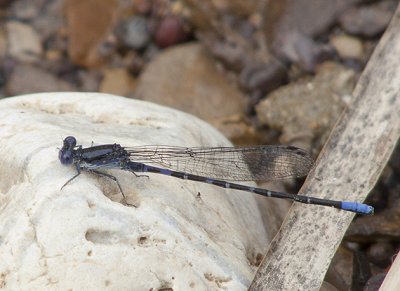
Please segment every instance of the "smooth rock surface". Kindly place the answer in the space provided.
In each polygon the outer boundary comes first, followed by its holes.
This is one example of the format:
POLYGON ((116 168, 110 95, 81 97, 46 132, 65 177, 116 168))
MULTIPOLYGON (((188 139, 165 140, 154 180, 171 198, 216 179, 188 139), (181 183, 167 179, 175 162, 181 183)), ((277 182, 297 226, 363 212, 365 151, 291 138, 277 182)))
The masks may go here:
POLYGON ((58 149, 62 144, 62 138, 73 134, 83 146, 90 146, 92 141, 96 144, 117 142, 129 146, 148 144, 158 144, 188 146, 226 146, 230 143, 210 126, 192 116, 158 105, 105 94, 87 93, 42 93, 0 100, 0 275, 0 286, 12 290, 155 290, 169 288, 175 290, 246 290, 251 281, 256 267, 250 264, 266 249, 268 240, 254 197, 244 192, 230 191, 207 185, 154 174, 137 179, 132 173, 115 170, 110 172, 118 178, 130 203, 135 204, 136 208, 121 204, 121 194, 113 181, 85 172, 62 190, 59 188, 76 173, 73 167, 63 166, 58 162, 58 149))

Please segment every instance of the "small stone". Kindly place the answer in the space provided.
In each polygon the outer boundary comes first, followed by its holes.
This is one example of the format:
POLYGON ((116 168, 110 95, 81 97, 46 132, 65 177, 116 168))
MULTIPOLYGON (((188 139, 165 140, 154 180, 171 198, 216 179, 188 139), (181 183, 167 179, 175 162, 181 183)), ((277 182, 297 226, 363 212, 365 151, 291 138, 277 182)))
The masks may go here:
POLYGON ((299 0, 295 1, 268 1, 268 5, 264 5, 263 15, 265 20, 263 24, 263 31, 265 32, 271 51, 284 62, 287 61, 297 64, 304 70, 310 72, 314 72, 317 65, 329 59, 333 59, 334 53, 332 48, 315 40, 319 36, 326 34, 329 29, 337 22, 337 17, 343 11, 354 5, 355 0, 337 1, 305 0, 299 0))
POLYGON ((37 59, 42 53, 42 49, 40 40, 38 35, 32 27, 23 23, 15 21, 11 21, 6 23, 6 27, 8 36, 9 52, 11 56, 21 61, 33 61, 37 59))
POLYGON ((385 268, 389 265, 391 264, 393 255, 395 254, 395 250, 393 246, 389 243, 385 242, 378 242, 374 244, 373 244, 368 248, 367 253, 368 259, 373 263, 380 267, 385 268))
POLYGON ((259 103, 256 108, 257 116, 260 122, 268 127, 282 131, 280 142, 285 144, 300 141, 308 145, 311 141, 323 144, 327 134, 346 105, 346 97, 351 95, 355 82, 355 72, 333 63, 326 63, 320 66, 319 70, 314 78, 304 78, 275 90, 259 103))
POLYGON ((116 34, 119 40, 125 45, 130 48, 138 50, 145 48, 148 44, 151 38, 149 31, 147 22, 147 18, 140 16, 135 16, 125 21, 118 26, 116 30, 116 34))
MULTIPOLYGON (((29 23, 33 27, 40 37, 42 41, 47 41, 49 36, 57 37, 57 35, 65 26, 64 9, 66 1, 62 0, 42 1, 44 0, 20 0, 14 2, 10 8, 13 19, 16 19, 25 23, 29 23)), ((46 50, 47 48, 47 42, 46 44, 46 50)))
POLYGON ((356 59, 361 60, 363 57, 363 47, 362 42, 358 38, 347 35, 336 35, 338 36, 333 36, 330 41, 333 46, 336 50, 341 58, 344 59, 356 59))
POLYGON ((33 18, 32 25, 41 37, 42 42, 46 42, 46 45, 50 37, 55 38, 62 38, 62 31, 65 30, 66 25, 65 14, 65 0, 53 0, 49 2, 38 0, 42 2, 39 8, 39 15, 33 18))
POLYGON ((66 82, 55 77, 55 76, 40 68, 29 65, 17 65, 13 70, 8 80, 6 90, 8 96, 12 96, 20 94, 25 94, 39 92, 64 91, 72 91, 77 90, 72 85, 66 82))
POLYGON ((226 78, 223 73, 219 71, 212 60, 201 45, 196 43, 176 46, 163 51, 147 65, 138 80, 138 84, 134 96, 137 98, 173 107, 197 116, 211 123, 230 137, 228 138, 238 139, 241 134, 247 135, 249 131, 244 129, 248 126, 236 126, 240 123, 246 124, 243 117, 246 105, 246 99, 236 86, 231 84, 226 78), (242 114, 241 118, 236 117, 242 114))
POLYGON ((69 39, 68 44, 68 51, 70 58, 73 63, 86 67, 98 67, 105 61, 105 57, 102 53, 101 49, 99 49, 104 41, 107 34, 111 29, 114 20, 114 16, 119 7, 116 0, 88 0, 84 1, 76 0, 70 0, 66 2, 65 8, 65 12, 67 24, 67 31, 69 39))
POLYGON ((255 64, 246 66, 241 72, 239 80, 241 87, 246 90, 249 91, 259 90, 263 95, 268 93, 277 88, 281 85, 287 81, 287 72, 286 67, 282 64, 276 59, 272 56, 263 64, 255 64))
POLYGON ((154 40, 157 45, 163 48, 182 42, 188 38, 188 33, 184 30, 183 26, 183 22, 181 18, 174 16, 169 16, 163 19, 162 19, 155 31, 154 40))
POLYGON ((133 92, 136 84, 136 80, 124 69, 120 68, 118 69, 107 69, 104 73, 104 77, 100 85, 99 91, 105 93, 117 94, 123 96, 127 96, 133 92))
POLYGON ((18 1, 13 1, 11 8, 11 12, 17 19, 22 20, 29 20, 29 21, 33 19, 39 15, 41 6, 38 2, 40 1, 28 0, 22 0, 18 1))
POLYGON ((94 70, 83 70, 79 72, 78 73, 78 78, 77 82, 80 84, 79 89, 79 91, 88 92, 95 92, 99 91, 99 89, 103 76, 100 71, 94 70))
POLYGON ((322 44, 315 41, 310 37, 298 31, 294 30, 286 32, 285 36, 280 36, 282 44, 279 48, 275 48, 275 54, 281 58, 297 64, 304 70, 308 72, 315 72, 317 65, 321 63, 326 60, 333 59, 334 55, 334 49, 328 44, 322 44))
POLYGON ((350 9, 340 18, 340 24, 344 30, 351 34, 364 36, 367 37, 373 37, 383 32, 389 23, 394 11, 395 10, 390 9, 390 2, 384 1, 374 4, 368 5, 350 9))

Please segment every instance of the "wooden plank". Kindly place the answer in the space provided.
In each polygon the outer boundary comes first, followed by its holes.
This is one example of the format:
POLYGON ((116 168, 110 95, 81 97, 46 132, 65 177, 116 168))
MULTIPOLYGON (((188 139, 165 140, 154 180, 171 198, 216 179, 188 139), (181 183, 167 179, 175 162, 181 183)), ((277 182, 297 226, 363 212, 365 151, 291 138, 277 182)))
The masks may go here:
POLYGON ((400 285, 400 275, 399 277, 400 271, 400 256, 398 255, 397 255, 395 260, 391 267, 382 284, 379 290, 380 291, 389 291, 398 290, 400 285))
MULTIPOLYGON (((310 174, 300 192, 307 195, 347 201, 363 201, 377 181, 395 146, 400 134, 400 12, 398 8, 388 28, 374 52, 353 93, 353 99, 338 121, 318 159, 316 167, 310 174)), ((292 207, 279 232, 272 242, 249 290, 319 290, 332 258, 355 214, 325 207, 315 206, 309 207, 297 204, 292 207)))

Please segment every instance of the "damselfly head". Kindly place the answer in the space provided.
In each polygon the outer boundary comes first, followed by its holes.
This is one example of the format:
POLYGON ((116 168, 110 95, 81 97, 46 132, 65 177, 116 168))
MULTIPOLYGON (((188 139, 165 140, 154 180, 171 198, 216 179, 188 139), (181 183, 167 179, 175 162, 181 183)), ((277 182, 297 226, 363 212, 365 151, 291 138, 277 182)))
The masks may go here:
POLYGON ((76 145, 76 138, 72 136, 67 136, 63 141, 63 146, 59 152, 59 159, 62 164, 67 165, 71 164, 73 161, 73 150, 76 145))
POLYGON ((72 150, 76 145, 76 141, 77 142, 75 137, 71 136, 67 136, 63 141, 63 148, 68 148, 72 150))

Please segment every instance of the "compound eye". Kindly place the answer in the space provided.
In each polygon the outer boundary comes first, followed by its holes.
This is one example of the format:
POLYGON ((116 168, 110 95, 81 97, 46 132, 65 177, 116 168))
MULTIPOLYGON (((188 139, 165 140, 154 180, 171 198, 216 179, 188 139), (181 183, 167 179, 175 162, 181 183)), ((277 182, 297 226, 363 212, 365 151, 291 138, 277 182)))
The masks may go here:
POLYGON ((69 136, 64 139, 64 147, 67 147, 71 149, 75 147, 76 145, 76 138, 72 136, 69 136))

